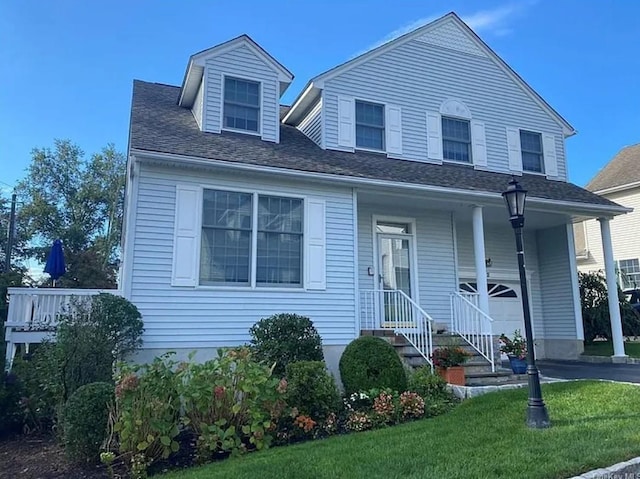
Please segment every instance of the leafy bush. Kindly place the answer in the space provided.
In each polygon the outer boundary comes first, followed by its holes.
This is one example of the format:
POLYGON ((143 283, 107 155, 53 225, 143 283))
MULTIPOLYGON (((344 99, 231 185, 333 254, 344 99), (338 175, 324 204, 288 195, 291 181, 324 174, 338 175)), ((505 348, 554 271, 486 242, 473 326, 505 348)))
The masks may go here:
POLYGON ((471 355, 461 347, 457 346, 445 346, 434 350, 431 356, 433 363, 436 367, 445 368, 461 366, 471 355))
POLYGON ((262 319, 250 328, 251 342, 256 359, 264 361, 270 366, 275 363, 274 374, 279 376, 283 375, 289 363, 297 361, 324 361, 320 335, 309 318, 293 314, 282 313, 274 315, 268 318, 262 319))
POLYGON ((16 357, 12 369, 22 386, 22 397, 20 401, 25 432, 39 432, 51 428, 55 425, 56 417, 59 407, 64 403, 62 399, 62 382, 59 377, 60 363, 59 350, 54 343, 46 341, 33 347, 33 352, 23 357, 16 357))
POLYGON ((340 360, 339 368, 346 395, 355 392, 365 391, 375 388, 383 389, 387 388, 397 391, 405 391, 407 383, 406 375, 400 358, 391 344, 382 339, 371 336, 363 336, 352 341, 346 348, 340 360))
POLYGON ((20 405, 20 401, 23 394, 22 389, 22 385, 17 376, 13 373, 9 373, 3 372, 0 381, 0 434, 14 432, 18 431, 22 424, 22 413, 20 405))
POLYGON ((112 382, 114 362, 140 346, 143 328, 140 314, 134 305, 123 298, 107 294, 101 294, 90 298, 76 298, 66 312, 60 316, 55 335, 55 342, 46 342, 36 347, 34 353, 26 356, 25 361, 17 360, 14 367, 25 388, 23 404, 26 425, 29 430, 41 430, 55 422, 56 415, 71 396, 81 386, 95 382, 112 382))
MULTIPOLYGON (((591 342, 597 337, 611 339, 611 326, 608 305, 608 298, 605 275, 601 272, 585 273, 579 272, 579 282, 585 338, 586 342, 591 342)), ((622 292, 618 288, 618 295, 622 321, 623 335, 628 336, 640 336, 640 315, 629 303, 622 292)))
POLYGON ((272 440, 273 420, 277 420, 285 405, 282 399, 286 385, 286 381, 274 378, 270 368, 253 360, 251 352, 247 347, 238 349, 218 350, 218 357, 202 364, 190 362, 181 364, 178 370, 180 390, 184 406, 184 423, 197 434, 200 459, 207 460, 220 451, 236 453, 243 452, 249 447, 260 449, 268 447, 272 440))
POLYGON ((180 401, 177 382, 177 375, 174 371, 176 364, 169 353, 158 357, 151 364, 121 364, 115 387, 115 410, 111 412, 110 428, 117 438, 117 444, 110 444, 109 448, 116 446, 120 453, 129 458, 133 476, 143 476, 147 467, 161 458, 167 458, 172 453, 178 451, 179 445, 175 439, 179 433, 180 411, 180 401))
POLYGON ((441 376, 434 374, 429 366, 424 366, 417 369, 409 376, 409 390, 415 392, 423 398, 425 402, 425 417, 433 416, 441 414, 450 410, 457 404, 458 400, 447 387, 447 383, 441 376))
POLYGON ((300 361, 289 364, 286 369, 287 388, 286 399, 288 405, 297 409, 300 413, 316 420, 326 418, 331 412, 337 412, 340 405, 340 396, 334 378, 327 372, 324 362, 318 361, 300 361))
POLYGON ((64 445, 66 454, 74 462, 97 462, 100 449, 107 435, 109 409, 114 399, 114 388, 112 384, 104 382, 95 382, 80 387, 73 393, 63 408, 64 445))

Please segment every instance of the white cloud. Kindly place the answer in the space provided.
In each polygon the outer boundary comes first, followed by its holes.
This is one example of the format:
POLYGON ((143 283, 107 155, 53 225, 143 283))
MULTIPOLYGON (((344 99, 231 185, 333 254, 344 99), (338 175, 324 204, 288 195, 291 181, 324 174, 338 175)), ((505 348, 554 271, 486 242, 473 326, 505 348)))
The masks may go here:
MULTIPOLYGON (((521 14, 528 8, 537 2, 537 0, 530 0, 516 3, 510 3, 494 9, 478 11, 467 15, 461 15, 462 20, 476 32, 487 32, 499 36, 504 36, 509 34, 513 31, 508 25, 508 21, 521 14)), ((445 14, 424 17, 401 27, 393 31, 361 52, 357 53, 354 57, 373 49, 425 25, 432 22, 445 14)))

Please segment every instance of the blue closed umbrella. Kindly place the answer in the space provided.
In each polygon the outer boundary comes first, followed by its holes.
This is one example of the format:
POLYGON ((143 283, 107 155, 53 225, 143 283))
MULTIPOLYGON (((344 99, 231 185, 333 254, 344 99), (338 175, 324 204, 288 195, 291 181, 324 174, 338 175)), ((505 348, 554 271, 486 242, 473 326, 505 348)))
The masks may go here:
POLYGON ((64 255, 61 240, 57 239, 53 244, 45 265, 44 272, 49 274, 52 278, 54 287, 55 287, 55 281, 65 274, 66 271, 64 255))

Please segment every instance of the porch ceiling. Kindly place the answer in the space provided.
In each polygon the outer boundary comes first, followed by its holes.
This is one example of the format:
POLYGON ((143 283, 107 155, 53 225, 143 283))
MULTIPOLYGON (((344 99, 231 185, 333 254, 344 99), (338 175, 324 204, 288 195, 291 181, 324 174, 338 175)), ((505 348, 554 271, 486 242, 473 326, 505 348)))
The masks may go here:
MULTIPOLYGON (((485 225, 503 225, 508 224, 507 212, 501 198, 495 201, 478 201, 449 198, 414 192, 409 195, 405 193, 394 193, 387 191, 358 191, 358 204, 366 204, 374 207, 378 207, 386 212, 393 210, 397 216, 412 216, 412 212, 423 209, 443 211, 449 211, 455 214, 458 221, 467 222, 472 222, 472 208, 478 205, 483 206, 484 210, 483 216, 485 225)), ((579 217, 558 208, 543 210, 533 207, 525 210, 526 223, 525 227, 533 229, 543 229, 566 224, 573 221, 578 221, 579 217)))

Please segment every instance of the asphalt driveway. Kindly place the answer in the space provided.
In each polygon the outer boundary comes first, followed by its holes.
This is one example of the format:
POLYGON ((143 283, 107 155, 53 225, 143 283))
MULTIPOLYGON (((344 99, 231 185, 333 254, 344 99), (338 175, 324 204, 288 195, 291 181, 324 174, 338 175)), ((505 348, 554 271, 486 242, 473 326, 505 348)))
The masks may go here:
POLYGON ((591 363, 575 361, 554 361, 542 360, 537 362, 540 373, 544 376, 553 378, 574 379, 602 379, 627 382, 640 383, 640 364, 622 364, 600 363, 591 363))

